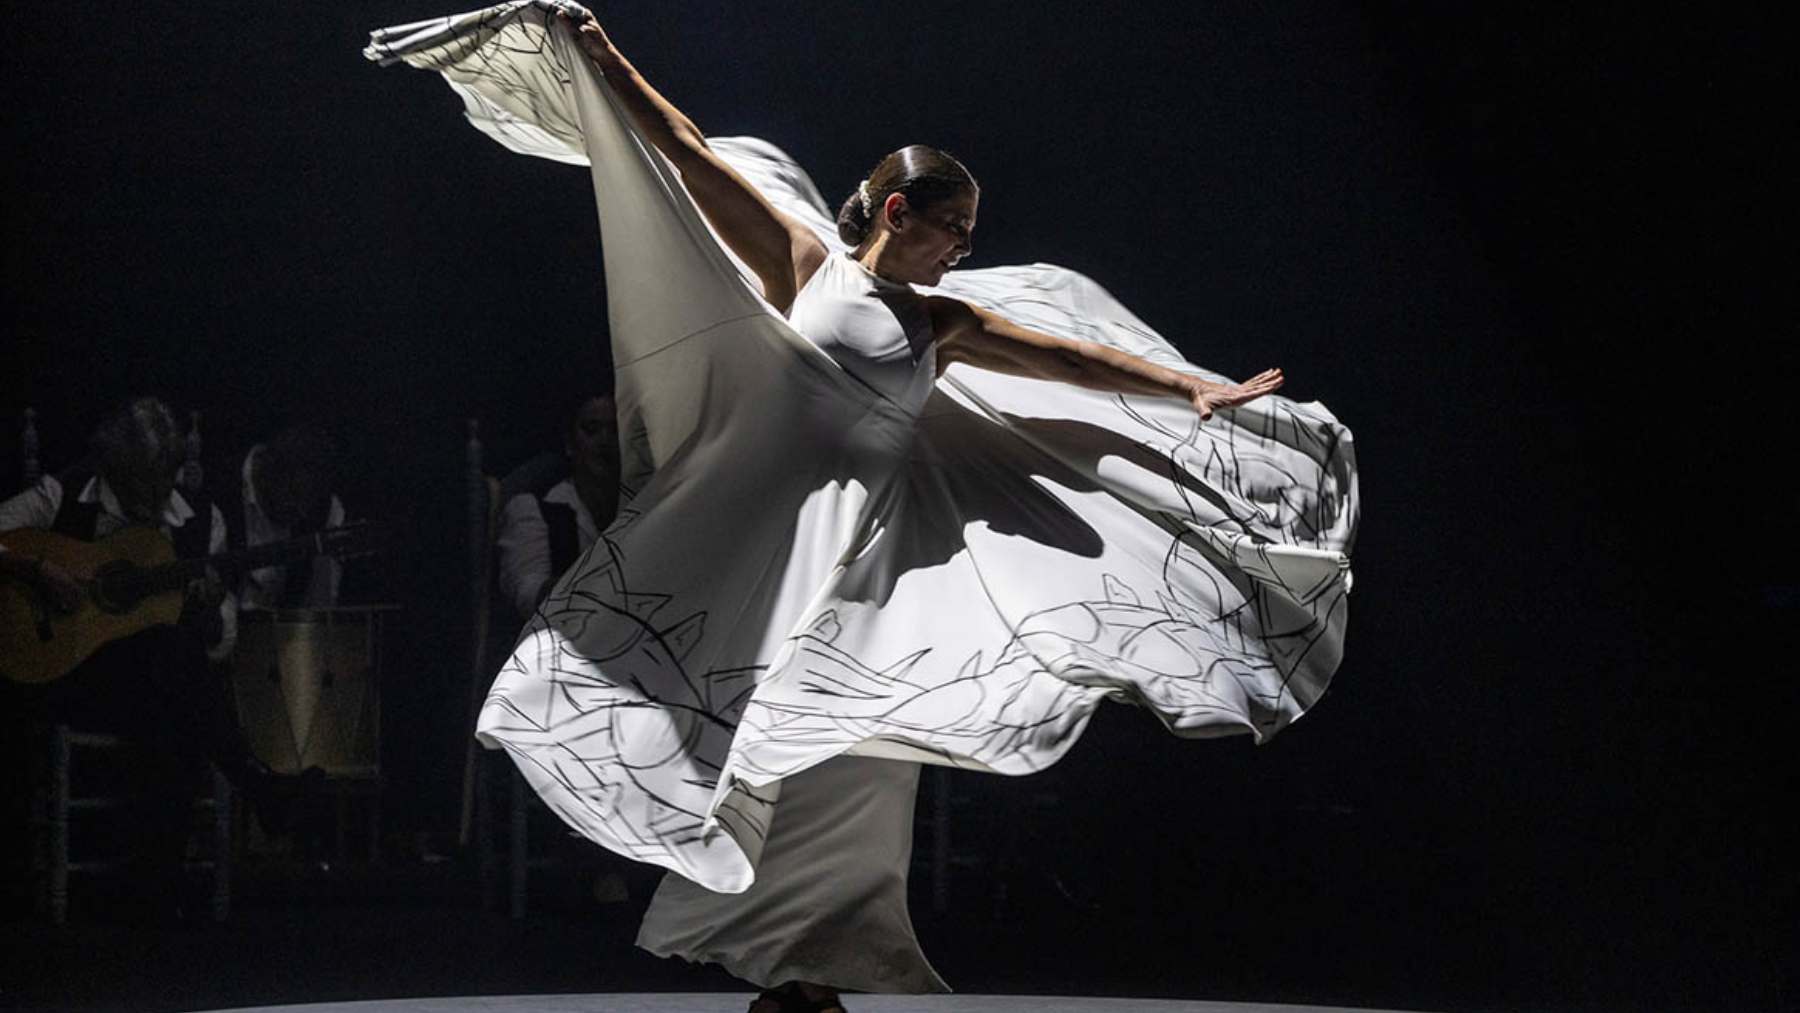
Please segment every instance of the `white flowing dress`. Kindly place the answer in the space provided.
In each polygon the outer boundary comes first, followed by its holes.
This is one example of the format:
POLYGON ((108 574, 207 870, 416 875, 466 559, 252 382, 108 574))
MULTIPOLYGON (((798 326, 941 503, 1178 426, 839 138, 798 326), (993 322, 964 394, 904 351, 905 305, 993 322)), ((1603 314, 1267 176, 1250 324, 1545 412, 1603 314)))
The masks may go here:
MULTIPOLYGON (((1190 406, 1171 400, 1108 394, 955 366, 938 376, 914 291, 877 280, 847 258, 817 190, 786 154, 754 138, 709 142, 779 209, 810 226, 833 253, 783 319, 707 226, 670 165, 643 139, 555 12, 555 0, 525 0, 376 32, 366 55, 439 71, 463 99, 470 122, 514 151, 590 166, 600 217, 624 468, 624 502, 612 527, 554 586, 496 679, 476 729, 485 745, 506 749, 538 793, 569 825, 610 850, 670 869, 639 938, 651 951, 716 962, 759 985, 796 978, 867 991, 925 991, 944 987, 918 950, 903 904, 912 801, 919 761, 1018 775, 1044 768, 1069 750, 1102 700, 1135 702, 1181 736, 1273 735, 1320 699, 1341 656, 1358 501, 1351 435, 1323 405, 1269 396, 1201 422, 1190 406)), ((1090 279, 1045 264, 948 273, 936 290, 1044 331, 1099 342, 1212 380, 1090 279)))

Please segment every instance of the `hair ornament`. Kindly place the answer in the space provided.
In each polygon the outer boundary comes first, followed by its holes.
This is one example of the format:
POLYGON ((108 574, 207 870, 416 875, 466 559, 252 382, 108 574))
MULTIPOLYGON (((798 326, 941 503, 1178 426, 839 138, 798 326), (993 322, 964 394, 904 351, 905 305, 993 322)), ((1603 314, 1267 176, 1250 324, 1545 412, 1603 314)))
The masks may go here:
POLYGON ((869 180, 865 178, 858 184, 857 193, 865 217, 872 216, 872 199, 870 189, 869 180))

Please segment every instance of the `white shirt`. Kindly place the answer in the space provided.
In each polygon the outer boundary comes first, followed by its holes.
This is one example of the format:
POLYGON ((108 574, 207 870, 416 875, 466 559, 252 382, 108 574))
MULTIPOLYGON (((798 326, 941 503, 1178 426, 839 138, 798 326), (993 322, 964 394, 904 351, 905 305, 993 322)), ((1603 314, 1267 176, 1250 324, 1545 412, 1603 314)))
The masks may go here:
MULTIPOLYGON (((258 501, 251 477, 254 462, 265 446, 257 444, 247 453, 241 469, 242 500, 244 505, 245 545, 251 547, 286 540, 295 534, 290 528, 269 518, 258 501)), ((275 565, 245 572, 238 592, 245 609, 270 610, 280 608, 287 577, 287 566, 275 565)), ((314 558, 310 581, 298 607, 327 608, 337 605, 343 573, 342 562, 333 557, 319 556, 314 558)), ((325 524, 327 528, 340 527, 345 521, 345 509, 334 493, 329 502, 325 524)))
MULTIPOLYGON (((501 592, 520 617, 530 617, 537 609, 539 593, 546 582, 561 575, 552 571, 548 528, 536 497, 528 492, 513 496, 505 505, 501 515, 496 545, 498 553, 497 577, 501 592)), ((546 501, 571 506, 576 513, 578 549, 585 550, 597 540, 599 532, 592 516, 576 491, 572 479, 564 479, 543 496, 546 501)))
MULTIPOLYGON (((49 529, 54 523, 64 496, 63 484, 54 475, 45 475, 33 486, 0 503, 0 531, 28 528, 49 529)), ((96 475, 87 482, 77 495, 77 503, 98 503, 100 507, 95 526, 95 539, 103 538, 134 522, 126 516, 115 494, 103 477, 96 475)), ((220 640, 207 648, 207 656, 214 661, 224 660, 233 650, 237 633, 237 599, 227 591, 219 605, 223 633, 220 640)), ((171 493, 163 509, 160 528, 166 535, 196 515, 187 501, 177 489, 171 493)), ((218 507, 213 505, 208 555, 216 555, 228 551, 228 536, 224 516, 218 507)))

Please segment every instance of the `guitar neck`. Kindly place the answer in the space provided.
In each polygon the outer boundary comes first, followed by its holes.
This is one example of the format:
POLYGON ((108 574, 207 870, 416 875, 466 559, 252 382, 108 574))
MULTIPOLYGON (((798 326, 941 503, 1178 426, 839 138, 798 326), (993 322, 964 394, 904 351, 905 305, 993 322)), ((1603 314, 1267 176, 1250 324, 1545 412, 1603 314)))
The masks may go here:
POLYGON ((312 534, 207 557, 173 561, 145 569, 134 576, 135 591, 146 594, 183 588, 192 581, 203 578, 209 568, 223 576, 299 560, 328 552, 326 531, 312 534))

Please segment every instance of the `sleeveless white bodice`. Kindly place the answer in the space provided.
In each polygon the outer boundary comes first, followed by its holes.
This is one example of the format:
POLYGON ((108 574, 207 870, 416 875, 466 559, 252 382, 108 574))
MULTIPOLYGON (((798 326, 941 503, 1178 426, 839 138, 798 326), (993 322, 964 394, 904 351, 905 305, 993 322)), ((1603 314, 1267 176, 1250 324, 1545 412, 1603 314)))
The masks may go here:
POLYGON ((936 376, 934 344, 924 298, 909 286, 881 278, 845 253, 831 253, 797 294, 788 318, 794 330, 832 357, 851 376, 909 413, 916 414, 930 393, 936 376))

